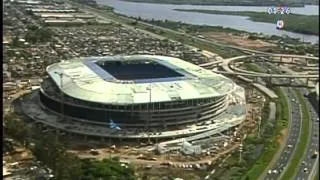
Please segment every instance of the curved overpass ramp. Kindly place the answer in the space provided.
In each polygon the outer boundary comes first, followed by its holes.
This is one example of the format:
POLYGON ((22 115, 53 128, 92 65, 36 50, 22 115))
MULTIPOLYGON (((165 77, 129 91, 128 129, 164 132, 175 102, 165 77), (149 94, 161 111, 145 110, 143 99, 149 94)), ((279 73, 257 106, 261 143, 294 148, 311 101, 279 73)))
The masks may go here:
MULTIPOLYGON (((237 61, 252 57, 256 57, 267 56, 265 55, 249 55, 247 56, 240 56, 232 58, 226 59, 222 62, 218 62, 221 63, 223 70, 224 70, 227 72, 217 71, 214 72, 221 73, 235 75, 247 76, 252 77, 260 77, 279 78, 307 78, 318 79, 320 75, 316 74, 274 74, 262 73, 247 71, 238 72, 234 72, 229 66, 231 62, 237 61)), ((311 57, 307 57, 303 56, 301 57, 307 58, 311 58, 311 57)), ((296 57, 298 56, 294 56, 292 57, 296 57)), ((312 59, 314 59, 314 57, 312 57, 312 59)))

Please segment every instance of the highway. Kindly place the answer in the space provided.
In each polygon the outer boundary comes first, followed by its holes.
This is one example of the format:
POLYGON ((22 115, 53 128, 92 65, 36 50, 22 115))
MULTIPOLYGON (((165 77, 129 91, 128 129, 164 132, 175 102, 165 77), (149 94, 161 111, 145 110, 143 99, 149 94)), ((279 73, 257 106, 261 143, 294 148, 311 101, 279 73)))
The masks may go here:
POLYGON ((278 160, 276 162, 268 171, 268 173, 265 179, 268 180, 274 180, 279 179, 279 178, 281 174, 286 168, 290 162, 294 154, 301 132, 301 117, 302 119, 301 112, 299 102, 297 102, 297 98, 295 94, 292 90, 291 88, 283 88, 284 92, 287 94, 289 102, 289 107, 291 115, 289 118, 290 118, 291 123, 289 126, 289 133, 284 148, 281 153, 278 160), (292 102, 291 99, 295 99, 295 102, 292 102))
MULTIPOLYGON (((243 70, 242 72, 235 72, 229 67, 231 62, 241 60, 239 59, 243 59, 251 57, 261 57, 261 55, 250 55, 246 56, 240 56, 227 59, 223 59, 225 60, 221 63, 222 67, 225 72, 217 71, 214 72, 220 73, 245 76, 254 77, 260 77, 279 78, 319 78, 319 74, 282 74, 281 72, 271 73, 262 73, 247 71, 243 70)), ((261 62, 260 60, 259 62, 255 62, 257 63, 261 62)))
MULTIPOLYGON (((279 179, 280 176, 282 171, 283 171, 290 161, 294 152, 296 144, 297 144, 300 133, 301 121, 301 117, 300 106, 298 102, 297 103, 297 98, 295 94, 292 89, 293 88, 282 88, 282 89, 287 96, 288 103, 290 112, 289 119, 289 133, 284 145, 283 144, 283 149, 279 155, 278 153, 278 158, 275 162, 270 168, 271 169, 267 169, 268 173, 265 177, 266 180, 274 180, 279 179), (271 173, 268 172, 271 171, 271 173)), ((258 64, 262 67, 267 68, 274 70, 274 67, 267 63, 263 63, 261 62, 258 64)), ((280 83, 285 83, 285 80, 280 80, 279 79, 280 83)))
MULTIPOLYGON (((298 140, 299 134, 300 136, 301 116, 300 107, 297 102, 291 102, 292 99, 297 99, 295 94, 292 92, 291 88, 284 88, 284 91, 287 93, 290 106, 291 106, 291 116, 292 126, 289 131, 288 141, 286 143, 286 148, 281 152, 280 157, 277 162, 271 169, 276 169, 280 170, 287 166, 290 161, 291 156, 293 153, 298 140), (289 144, 291 148, 287 148, 289 144)), ((280 55, 269 53, 243 48, 236 46, 225 45, 193 36, 157 26, 151 25, 150 24, 138 21, 137 23, 157 29, 184 36, 198 41, 220 46, 225 47, 236 49, 248 52, 274 56, 291 57, 293 55, 280 55)), ((261 77, 272 77, 287 78, 291 78, 302 77, 319 78, 319 75, 294 75, 272 74, 251 74, 243 73, 238 75, 244 75, 261 77)), ((276 173, 276 174, 272 173, 267 175, 266 179, 279 179, 280 174, 276 173)), ((95 10, 90 8, 91 12, 101 17, 101 15, 94 12, 95 10)), ((306 58, 306 56, 293 56, 296 58, 306 58)), ((133 21, 130 18, 120 17, 131 21, 133 21)), ((302 177, 299 172, 298 177, 302 177)), ((280 79, 279 81, 285 81, 280 79)))
MULTIPOLYGON (((290 109, 291 115, 291 120, 292 124, 289 130, 288 140, 286 143, 285 149, 281 152, 281 156, 272 168, 272 170, 276 169, 278 171, 285 168, 288 164, 290 162, 291 156, 294 153, 295 147, 298 141, 300 133, 301 121, 301 116, 300 107, 297 101, 297 98, 294 92, 289 88, 283 88, 288 97, 289 103, 291 107, 290 109), (292 99, 296 99, 293 102, 292 99), (290 145, 290 148, 287 146, 290 145)), ((309 147, 307 155, 303 158, 306 163, 306 166, 310 168, 308 173, 303 172, 304 166, 299 169, 297 179, 307 179, 311 176, 314 171, 311 170, 316 168, 314 168, 318 159, 312 159, 309 154, 315 150, 313 149, 318 149, 318 134, 319 129, 318 126, 318 122, 315 122, 314 119, 318 117, 318 116, 311 107, 312 111, 311 115, 313 120, 312 125, 313 125, 312 131, 313 137, 309 147), (315 133, 317 136, 314 136, 315 133)), ((217 43, 210 40, 207 40, 200 38, 191 35, 152 25, 139 21, 138 23, 151 27, 177 34, 184 36, 184 37, 193 39, 198 41, 220 46, 230 48, 236 49, 248 52, 263 54, 268 55, 274 55, 274 54, 243 48, 236 46, 226 45, 217 43)), ((260 77, 268 77, 291 78, 319 78, 319 75, 295 75, 273 74, 266 74, 268 73, 260 74, 254 74, 240 73, 239 75, 255 76, 260 77)), ((279 179, 281 173, 271 173, 266 176, 266 179, 279 179)), ((90 8, 91 9, 90 13, 94 14, 102 18, 101 14, 96 13, 96 9, 90 8)), ((283 57, 290 57, 290 55, 280 55, 283 57)), ((298 58, 305 58, 305 56, 295 56, 298 58)), ((281 82, 286 82, 283 80, 278 80, 281 82)), ((146 31, 144 31, 149 34, 151 32, 146 31)), ((158 36, 159 39, 164 37, 158 36)), ((152 32, 151 35, 155 36, 152 32)), ((133 27, 127 26, 125 26, 131 28, 133 27)))
MULTIPOLYGON (((316 167, 319 159, 318 158, 312 158, 311 156, 313 155, 314 151, 319 149, 319 121, 316 121, 319 117, 316 111, 311 104, 308 99, 304 98, 306 99, 306 103, 308 107, 311 119, 310 126, 311 124, 311 129, 310 133, 312 138, 308 144, 307 152, 304 156, 303 160, 300 167, 299 168, 298 173, 295 179, 298 180, 308 180, 313 178, 317 172, 318 170, 316 167), (306 168, 307 172, 303 170, 306 168)), ((307 94, 309 90, 303 89, 302 88, 302 92, 307 94)))

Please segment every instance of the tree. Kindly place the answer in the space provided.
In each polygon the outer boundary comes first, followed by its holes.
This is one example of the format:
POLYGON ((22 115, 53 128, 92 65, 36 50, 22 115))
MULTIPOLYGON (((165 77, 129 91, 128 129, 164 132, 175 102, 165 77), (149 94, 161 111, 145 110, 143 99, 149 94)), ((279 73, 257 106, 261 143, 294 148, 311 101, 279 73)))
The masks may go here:
POLYGON ((10 113, 4 117, 5 134, 7 134, 15 139, 24 145, 26 144, 26 139, 27 135, 29 132, 23 121, 21 120, 20 119, 18 115, 14 113, 10 113))
POLYGON ((83 172, 83 179, 100 179, 98 178, 114 180, 118 179, 135 180, 133 168, 129 166, 127 168, 123 166, 122 167, 118 160, 110 159, 105 159, 101 161, 91 160, 84 160, 82 161, 83 167, 82 166, 83 172))
POLYGON ((274 126, 271 122, 267 122, 266 126, 265 124, 264 132, 263 136, 267 138, 272 136, 274 130, 274 126))
POLYGON ((19 38, 20 37, 16 36, 12 39, 12 46, 15 47, 19 47, 20 43, 19 45, 19 38))
POLYGON ((46 42, 50 41, 51 37, 53 36, 53 32, 48 28, 43 28, 45 27, 40 28, 32 26, 29 26, 29 29, 25 36, 25 38, 28 42, 35 43, 46 42))

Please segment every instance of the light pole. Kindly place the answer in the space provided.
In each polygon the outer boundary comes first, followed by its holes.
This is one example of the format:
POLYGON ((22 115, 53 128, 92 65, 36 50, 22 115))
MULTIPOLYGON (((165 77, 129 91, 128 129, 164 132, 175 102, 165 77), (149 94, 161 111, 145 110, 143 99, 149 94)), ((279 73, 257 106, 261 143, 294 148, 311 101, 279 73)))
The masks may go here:
MULTIPOLYGON (((258 117, 258 136, 260 139, 261 131, 261 117, 262 116, 258 117)), ((260 114, 261 114, 261 113, 260 112, 260 114)))
POLYGON ((239 150, 239 165, 242 161, 242 154, 243 150, 242 137, 240 137, 240 141, 239 150))
POLYGON ((149 98, 148 113, 149 116, 147 122, 148 136, 148 140, 150 143, 150 134, 149 130, 150 126, 150 119, 152 118, 151 113, 151 94, 152 96, 151 92, 152 93, 151 89, 152 91, 151 87, 151 83, 149 83, 149 87, 147 88, 149 91, 149 98))
POLYGON ((60 79, 60 91, 61 95, 60 93, 61 99, 61 121, 65 120, 64 119, 64 97, 62 89, 63 89, 63 75, 65 74, 61 73, 55 72, 55 74, 59 75, 60 79))

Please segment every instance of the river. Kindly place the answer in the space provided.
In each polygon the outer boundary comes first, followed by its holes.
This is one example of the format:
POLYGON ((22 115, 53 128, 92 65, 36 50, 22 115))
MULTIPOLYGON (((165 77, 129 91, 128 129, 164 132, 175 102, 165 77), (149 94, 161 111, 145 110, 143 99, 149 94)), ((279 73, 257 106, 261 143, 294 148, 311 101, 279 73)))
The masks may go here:
MULTIPOLYGON (((190 24, 199 25, 220 26, 227 27, 235 29, 242 30, 249 32, 262 33, 268 35, 288 36, 294 38, 298 38, 305 42, 318 43, 319 41, 319 36, 311 35, 307 35, 280 30, 276 30, 276 25, 271 23, 255 22, 248 19, 249 18, 244 16, 224 15, 208 14, 193 12, 188 12, 176 11, 173 9, 204 9, 226 11, 246 11, 267 12, 268 7, 246 6, 212 6, 190 5, 157 4, 149 3, 139 3, 116 0, 96 0, 98 4, 107 5, 113 7, 115 12, 121 14, 132 17, 140 17, 144 19, 165 20, 178 21, 190 24)), ((304 7, 290 8, 292 13, 298 14, 311 15, 319 15, 319 6, 308 6, 310 5, 304 7)))

